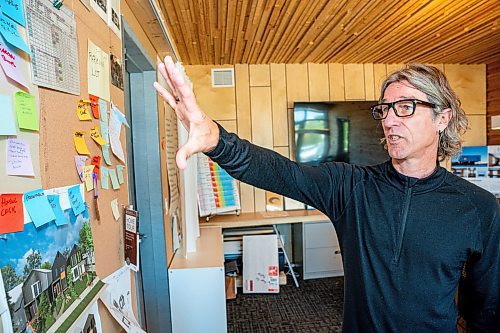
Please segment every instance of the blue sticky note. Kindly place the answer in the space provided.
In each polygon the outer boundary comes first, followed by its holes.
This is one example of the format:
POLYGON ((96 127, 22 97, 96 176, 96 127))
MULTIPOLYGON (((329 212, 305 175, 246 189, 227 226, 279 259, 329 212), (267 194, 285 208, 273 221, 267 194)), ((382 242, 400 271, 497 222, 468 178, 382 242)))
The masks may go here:
POLYGON ((1 11, 19 24, 25 27, 24 9, 23 7, 22 0, 0 0, 0 3, 1 11))
POLYGON ((99 99, 98 104, 99 106, 100 118, 102 122, 108 123, 108 113, 107 104, 105 100, 101 99, 99 99))
POLYGON ((114 190, 118 190, 120 187, 116 172, 116 170, 112 168, 110 169, 109 170, 109 175, 111 180, 112 186, 114 190))
POLYGON ((6 42, 14 46, 15 47, 20 49, 31 55, 30 49, 26 44, 18 32, 16 23, 2 13, 0 13, 0 32, 6 42))
POLYGON ((25 193, 23 197, 23 201, 26 209, 34 224, 37 228, 47 223, 56 219, 48 200, 43 191, 43 189, 38 189, 33 191, 25 193))
POLYGON ((102 190, 103 189, 109 190, 109 170, 107 167, 101 166, 100 171, 100 178, 102 190))
POLYGON ((0 135, 16 135, 17 131, 15 123, 14 114, 12 108, 12 100, 10 96, 6 95, 0 95, 0 135))
POLYGON ((124 184, 124 165, 117 165, 116 167, 118 179, 119 184, 124 184))
POLYGON ((80 190, 80 185, 76 185, 74 186, 69 188, 68 191, 68 196, 74 215, 76 216, 80 214, 85 211, 85 204, 82 198, 80 190))
POLYGON ((59 195, 47 195, 47 198, 56 218, 55 222, 57 226, 61 226, 67 224, 68 224, 68 220, 65 215, 61 208, 60 203, 59 195))

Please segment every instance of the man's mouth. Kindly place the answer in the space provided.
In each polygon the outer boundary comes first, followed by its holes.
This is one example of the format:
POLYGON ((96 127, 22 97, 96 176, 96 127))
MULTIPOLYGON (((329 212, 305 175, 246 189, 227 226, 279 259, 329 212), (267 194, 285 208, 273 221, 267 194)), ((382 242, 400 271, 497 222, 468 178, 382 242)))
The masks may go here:
POLYGON ((391 142, 396 142, 401 139, 402 139, 402 137, 398 135, 388 135, 387 138, 388 141, 391 142))

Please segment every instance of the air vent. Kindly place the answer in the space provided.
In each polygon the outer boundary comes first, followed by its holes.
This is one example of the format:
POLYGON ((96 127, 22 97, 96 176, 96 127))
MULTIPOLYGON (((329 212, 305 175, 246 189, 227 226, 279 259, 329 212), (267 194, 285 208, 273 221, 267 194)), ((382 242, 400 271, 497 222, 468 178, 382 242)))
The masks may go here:
POLYGON ((232 68, 216 68, 212 69, 212 87, 214 88, 227 87, 234 87, 234 69, 232 68))

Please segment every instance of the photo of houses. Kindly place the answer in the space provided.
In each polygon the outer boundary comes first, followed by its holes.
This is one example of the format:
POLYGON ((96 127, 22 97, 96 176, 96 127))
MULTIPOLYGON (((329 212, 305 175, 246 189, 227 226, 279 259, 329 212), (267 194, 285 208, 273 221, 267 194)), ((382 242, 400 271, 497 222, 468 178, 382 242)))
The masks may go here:
MULTIPOLYGON (((70 208, 64 212, 69 223, 58 227, 52 222, 36 229, 32 222, 25 224, 24 231, 2 235, 0 250, 0 267, 3 279, 14 332, 48 332, 55 322, 63 321, 72 314, 79 302, 89 291, 96 281, 93 240, 87 211, 75 217, 70 208)), ((91 319, 88 324, 93 324, 91 319)))

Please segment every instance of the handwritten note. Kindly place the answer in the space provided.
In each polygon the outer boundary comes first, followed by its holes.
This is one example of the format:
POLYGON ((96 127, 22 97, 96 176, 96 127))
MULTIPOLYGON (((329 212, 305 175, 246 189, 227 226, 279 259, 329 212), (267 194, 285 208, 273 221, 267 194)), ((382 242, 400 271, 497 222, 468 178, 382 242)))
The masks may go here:
POLYGON ((22 199, 23 194, 2 194, 0 197, 0 234, 16 232, 24 230, 24 217, 22 199))
POLYGON ((106 53, 88 39, 88 58, 87 62, 88 68, 88 93, 108 101, 110 100, 109 58, 107 53, 106 53))
POLYGON ((97 156, 99 155, 92 157, 91 164, 92 165, 94 166, 93 173, 94 171, 97 175, 97 179, 101 178, 100 177, 100 170, 101 156, 97 156))
POLYGON ((111 111, 109 121, 109 139, 112 151, 115 156, 125 163, 125 158, 123 148, 120 139, 122 123, 118 117, 116 112, 111 111))
POLYGON ((19 24, 25 27, 24 11, 23 7, 22 0, 0 0, 0 3, 1 11, 19 24))
POLYGON ((118 190, 120 187, 117 176, 116 171, 116 170, 112 168, 110 169, 109 170, 109 175, 111 180, 112 186, 114 190, 118 190))
POLYGON ((17 82, 23 86, 28 88, 28 83, 21 69, 21 59, 17 53, 14 50, 10 48, 8 44, 4 42, 3 38, 0 37, 0 64, 4 71, 7 76, 11 79, 17 82))
POLYGON ((12 110, 12 101, 10 96, 6 95, 0 95, 0 135, 16 135, 17 133, 14 116, 12 110))
POLYGON ((111 206, 114 218, 117 220, 119 219, 121 215, 119 210, 118 199, 115 199, 111 201, 111 206))
POLYGON ((102 155, 104 160, 107 165, 111 165, 110 154, 110 145, 108 144, 106 144, 102 146, 102 155))
POLYGON ((99 106, 100 102, 98 97, 91 94, 89 94, 89 97, 91 109, 93 115, 95 119, 100 119, 100 115, 99 106))
POLYGON ((93 126, 95 127, 91 128, 90 133, 91 138, 98 144, 101 146, 108 144, 102 137, 98 130, 97 126, 93 126))
POLYGON ((101 188, 107 190, 109 189, 109 170, 108 168, 103 166, 102 168, 101 166, 101 188))
POLYGON ((38 189, 30 192, 25 193, 23 199, 24 205, 28 213, 36 228, 37 228, 51 221, 55 220, 55 216, 49 203, 42 189, 38 189))
POLYGON ((89 157, 85 156, 75 155, 74 157, 76 169, 81 181, 83 182, 83 168, 88 158, 89 157))
POLYGON ((6 16, 0 11, 0 34, 2 35, 6 42, 23 51, 31 55, 29 48, 26 44, 20 35, 17 29, 17 24, 10 19, 10 18, 6 16))
POLYGON ((33 166, 32 159, 30 151, 29 143, 25 140, 9 138, 7 141, 7 147, 6 151, 7 157, 6 159, 7 165, 6 167, 8 175, 23 176, 34 176, 33 166))
POLYGON ((74 186, 69 188, 68 191, 68 196, 70 203, 70 205, 72 209, 75 216, 79 215, 80 214, 85 211, 85 204, 82 198, 80 190, 80 185, 76 185, 74 186))
POLYGON ((94 169, 94 165, 89 165, 91 166, 84 166, 83 169, 83 175, 84 181, 87 191, 91 191, 94 187, 93 185, 93 181, 92 174, 94 169))
POLYGON ((124 184, 124 165, 117 165, 116 167, 118 179, 119 184, 124 184))
POLYGON ((80 121, 92 120, 91 116, 90 115, 89 107, 90 101, 88 100, 81 100, 78 102, 77 109, 77 115, 80 121))
POLYGON ((56 218, 54 223, 58 226, 60 226, 68 224, 68 220, 61 207, 60 202, 60 196, 58 195, 47 195, 47 198, 49 203, 56 218))
POLYGON ((91 154, 86 144, 84 134, 85 136, 85 132, 79 131, 75 131, 74 134, 74 142, 76 151, 81 155, 89 155, 91 154))
POLYGON ((17 114, 18 123, 20 128, 36 131, 39 131, 39 126, 38 115, 36 111, 35 104, 35 98, 34 96, 24 92, 19 91, 15 93, 14 101, 15 105, 15 109, 17 114))

